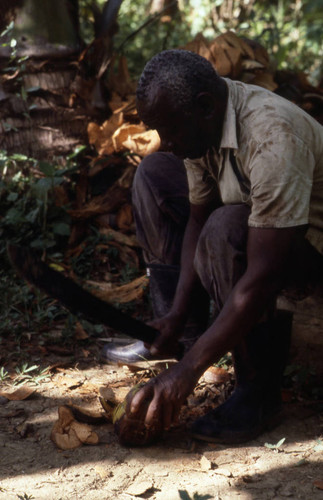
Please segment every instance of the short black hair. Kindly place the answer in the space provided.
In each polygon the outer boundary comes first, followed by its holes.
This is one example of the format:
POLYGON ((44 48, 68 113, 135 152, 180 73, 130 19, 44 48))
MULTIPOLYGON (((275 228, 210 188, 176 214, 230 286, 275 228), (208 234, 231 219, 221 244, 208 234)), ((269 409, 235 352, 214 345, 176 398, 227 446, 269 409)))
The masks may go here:
POLYGON ((209 61, 203 57, 195 53, 185 50, 175 49, 173 50, 166 50, 155 55, 146 65, 139 80, 136 93, 138 101, 149 103, 151 96, 151 91, 156 88, 166 91, 177 104, 184 110, 189 110, 192 104, 194 99, 199 93, 208 91, 220 98, 226 97, 226 86, 223 80, 209 61))

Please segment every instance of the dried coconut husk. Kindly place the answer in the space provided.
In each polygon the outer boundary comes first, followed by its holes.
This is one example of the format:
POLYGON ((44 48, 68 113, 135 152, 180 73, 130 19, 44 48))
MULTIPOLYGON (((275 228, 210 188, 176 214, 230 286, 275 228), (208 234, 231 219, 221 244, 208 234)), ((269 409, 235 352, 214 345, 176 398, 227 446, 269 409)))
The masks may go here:
POLYGON ((157 420, 150 426, 145 425, 144 421, 150 400, 144 401, 140 408, 139 412, 133 417, 130 413, 130 406, 133 398, 143 385, 144 384, 138 384, 131 389, 122 403, 118 404, 113 413, 113 420, 115 431, 121 445, 126 446, 144 446, 149 445, 157 441, 162 436, 163 428, 160 420, 157 420))

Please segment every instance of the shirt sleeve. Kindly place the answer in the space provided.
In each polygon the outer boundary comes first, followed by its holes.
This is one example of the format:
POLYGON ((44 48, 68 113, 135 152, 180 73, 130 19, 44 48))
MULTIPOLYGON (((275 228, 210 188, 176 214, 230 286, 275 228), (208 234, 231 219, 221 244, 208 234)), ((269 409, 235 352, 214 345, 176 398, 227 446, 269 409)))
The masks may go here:
POLYGON ((201 205, 212 201, 219 198, 219 192, 216 180, 210 175, 207 169, 203 164, 203 160, 191 160, 185 159, 184 164, 186 169, 189 189, 189 200, 191 204, 201 205))
POLYGON ((251 213, 249 219, 249 226, 268 228, 272 227, 279 228, 296 226, 307 224, 309 219, 309 210, 315 161, 312 153, 303 141, 299 138, 290 134, 282 134, 278 137, 267 138, 265 142, 259 145, 249 166, 249 172, 251 187, 251 213))

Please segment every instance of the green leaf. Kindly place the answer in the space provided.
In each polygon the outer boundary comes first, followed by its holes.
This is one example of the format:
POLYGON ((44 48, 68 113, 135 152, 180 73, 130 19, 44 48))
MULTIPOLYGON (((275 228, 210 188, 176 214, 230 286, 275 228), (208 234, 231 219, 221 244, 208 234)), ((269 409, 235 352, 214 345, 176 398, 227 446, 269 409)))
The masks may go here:
POLYGON ((27 95, 26 90, 23 86, 21 89, 21 96, 24 101, 28 100, 27 99, 27 95))
POLYGON ((76 147, 74 151, 69 155, 67 156, 67 160, 70 160, 74 158, 79 154, 86 149, 86 147, 85 145, 81 145, 81 146, 76 147))
POLYGON ((265 443, 264 446, 270 449, 277 449, 285 442, 286 438, 283 438, 275 444, 265 443))
POLYGON ((7 201, 12 202, 14 202, 18 199, 19 195, 19 194, 15 192, 11 192, 7 197, 7 201))
POLYGON ((17 161, 26 161, 30 159, 25 155, 17 153, 10 155, 10 159, 17 161))
POLYGON ((21 224, 19 223, 25 222, 25 218, 22 212, 14 207, 13 207, 8 210, 4 219, 7 224, 12 225, 21 224))
POLYGON ((47 162, 42 162, 44 161, 40 162, 39 163, 39 168, 45 175, 50 177, 54 176, 56 170, 54 165, 51 164, 47 162))
POLYGON ((70 227, 68 224, 61 222, 57 222, 59 223, 54 223, 52 226, 53 232, 58 235, 65 236, 69 236, 70 234, 70 227))

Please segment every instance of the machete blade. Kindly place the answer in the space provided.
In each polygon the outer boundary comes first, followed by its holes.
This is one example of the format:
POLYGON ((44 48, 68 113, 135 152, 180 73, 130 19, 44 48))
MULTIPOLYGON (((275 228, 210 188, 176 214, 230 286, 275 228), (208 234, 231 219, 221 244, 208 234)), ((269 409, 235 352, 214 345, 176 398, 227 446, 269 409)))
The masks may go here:
POLYGON ((91 322, 97 323, 101 323, 129 336, 152 345, 159 332, 152 327, 123 313, 112 305, 98 298, 83 288, 71 279, 66 277, 61 273, 55 270, 42 261, 40 257, 29 249, 11 244, 7 244, 7 251, 11 262, 13 266, 20 275, 30 283, 61 302, 69 311, 76 315, 81 315, 91 322))

